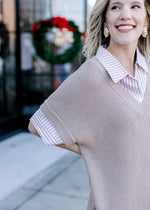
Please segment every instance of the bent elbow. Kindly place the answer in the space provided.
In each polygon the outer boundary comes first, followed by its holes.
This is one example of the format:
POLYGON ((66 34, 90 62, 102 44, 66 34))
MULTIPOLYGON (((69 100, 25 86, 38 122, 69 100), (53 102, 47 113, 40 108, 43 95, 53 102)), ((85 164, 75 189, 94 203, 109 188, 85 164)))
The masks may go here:
POLYGON ((33 133, 33 124, 30 122, 29 121, 28 127, 28 131, 32 133, 33 133))
POLYGON ((30 121, 28 125, 28 128, 29 132, 30 132, 35 135, 40 137, 40 136, 37 131, 33 125, 31 121, 30 121))

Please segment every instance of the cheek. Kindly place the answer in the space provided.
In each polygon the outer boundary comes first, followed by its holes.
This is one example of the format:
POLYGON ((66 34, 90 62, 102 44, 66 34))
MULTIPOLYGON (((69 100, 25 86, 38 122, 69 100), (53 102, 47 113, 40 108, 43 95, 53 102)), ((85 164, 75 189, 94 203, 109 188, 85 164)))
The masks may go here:
POLYGON ((119 14, 113 14, 110 12, 108 12, 106 16, 106 23, 108 27, 113 29, 117 23, 119 18, 119 14))
POLYGON ((144 10, 143 13, 140 14, 136 16, 136 18, 140 24, 141 23, 142 25, 146 25, 147 23, 148 18, 146 13, 145 12, 144 10))
POLYGON ((115 24, 114 19, 112 17, 111 19, 107 19, 106 25, 107 25, 109 29, 113 28, 115 24))
POLYGON ((110 16, 108 20, 107 18, 107 25, 111 34, 112 31, 112 34, 115 29, 116 22, 116 18, 115 18, 111 16, 111 18, 110 16))
POLYGON ((106 15, 106 23, 107 25, 111 25, 114 21, 114 16, 109 12, 107 12, 106 15))
POLYGON ((139 17, 138 16, 137 21, 139 25, 139 27, 143 28, 143 27, 148 24, 146 24, 147 22, 144 15, 143 17, 142 17, 141 18, 139 17))

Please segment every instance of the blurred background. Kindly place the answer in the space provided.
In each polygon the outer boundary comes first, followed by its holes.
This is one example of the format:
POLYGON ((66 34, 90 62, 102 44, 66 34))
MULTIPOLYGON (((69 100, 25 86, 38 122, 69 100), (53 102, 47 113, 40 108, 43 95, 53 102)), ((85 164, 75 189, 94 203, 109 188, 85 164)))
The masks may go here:
MULTIPOLYGON (((37 137, 28 132, 27 127, 30 118, 44 100, 55 90, 56 90, 63 81, 80 66, 84 59, 80 48, 78 55, 72 61, 53 63, 47 61, 37 54, 36 48, 33 41, 33 27, 35 23, 57 17, 61 17, 73 22, 78 28, 82 37, 82 45, 84 41, 88 15, 96 0, 4 0, 0 0, 0 210, 85 210, 87 205, 89 193, 89 182, 83 160, 80 156, 71 152, 55 147, 48 147, 37 137)), ((61 30, 56 27, 51 28, 45 33, 46 39, 46 47, 55 57, 55 54, 61 55, 67 51, 73 44, 74 39, 73 32, 66 30, 61 30)))
MULTIPOLYGON (((76 70, 81 63, 81 53, 74 61, 60 65, 60 64, 53 65, 50 63, 43 60, 36 56, 33 44, 31 30, 35 22, 38 21, 58 16, 66 18, 68 20, 72 20, 78 26, 81 33, 84 33, 86 29, 86 25, 87 17, 91 8, 94 4, 96 0, 18 0, 0 0, 0 135, 1 139, 6 134, 17 129, 26 128, 29 119, 46 97, 54 91, 69 74, 76 70)), ((57 46, 58 51, 63 46, 57 46)), ((57 33, 58 37, 59 33, 57 33)))

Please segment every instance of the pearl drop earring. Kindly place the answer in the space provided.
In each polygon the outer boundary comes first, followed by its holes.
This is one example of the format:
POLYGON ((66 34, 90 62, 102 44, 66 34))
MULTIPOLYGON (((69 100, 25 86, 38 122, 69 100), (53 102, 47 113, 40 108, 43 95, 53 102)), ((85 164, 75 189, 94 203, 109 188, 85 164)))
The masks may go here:
POLYGON ((108 27, 105 25, 104 26, 104 34, 105 38, 109 37, 109 33, 110 35, 108 27))
POLYGON ((146 26, 143 28, 142 37, 145 38, 146 38, 148 34, 148 30, 146 26))

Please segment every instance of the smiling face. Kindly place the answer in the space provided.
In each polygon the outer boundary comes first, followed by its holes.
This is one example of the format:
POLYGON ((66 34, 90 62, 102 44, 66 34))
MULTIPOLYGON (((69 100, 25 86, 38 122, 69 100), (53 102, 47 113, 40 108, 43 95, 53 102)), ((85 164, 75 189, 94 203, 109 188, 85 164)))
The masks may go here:
POLYGON ((121 45, 127 45, 132 44, 137 45, 139 37, 141 36, 144 26, 147 26, 147 14, 146 12, 144 0, 110 0, 108 6, 106 14, 106 25, 108 26, 110 33, 110 45, 114 44, 121 45))

